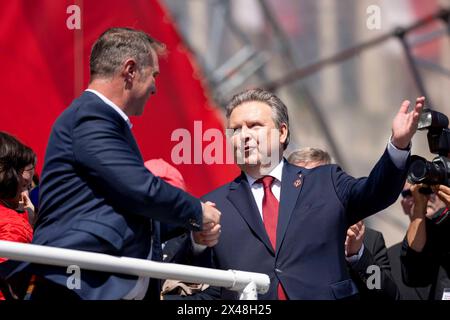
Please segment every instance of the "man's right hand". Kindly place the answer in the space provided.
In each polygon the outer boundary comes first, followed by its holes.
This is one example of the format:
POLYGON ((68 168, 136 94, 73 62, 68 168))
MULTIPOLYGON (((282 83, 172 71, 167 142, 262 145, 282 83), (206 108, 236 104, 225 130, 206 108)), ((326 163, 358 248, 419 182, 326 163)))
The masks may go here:
POLYGON ((203 222, 202 231, 193 232, 193 237, 196 244, 205 245, 209 247, 213 247, 218 243, 221 230, 220 219, 221 212, 215 208, 215 204, 209 201, 203 204, 203 222))
POLYGON ((365 232, 365 226, 363 222, 364 221, 359 221, 359 222, 349 227, 347 231, 347 234, 345 242, 345 253, 346 257, 350 257, 354 255, 357 255, 361 248, 363 243, 365 232))
POLYGON ((408 110, 410 103, 408 100, 403 101, 398 113, 395 117, 392 124, 392 144, 397 148, 402 149, 406 149, 410 144, 411 140, 417 129, 420 115, 424 106, 425 97, 420 97, 416 99, 416 103, 414 109, 408 112, 408 110))

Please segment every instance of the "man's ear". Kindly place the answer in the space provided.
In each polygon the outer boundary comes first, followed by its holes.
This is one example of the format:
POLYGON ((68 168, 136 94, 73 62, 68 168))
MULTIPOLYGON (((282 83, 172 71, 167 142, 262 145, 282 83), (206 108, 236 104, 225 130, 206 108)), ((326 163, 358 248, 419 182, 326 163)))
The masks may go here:
POLYGON ((280 126, 279 130, 280 132, 280 144, 284 144, 286 142, 288 133, 288 129, 286 124, 284 123, 283 122, 280 126))
POLYGON ((135 76, 137 71, 136 62, 134 59, 128 59, 123 63, 122 73, 121 73, 123 78, 124 78, 127 83, 131 83, 135 76))

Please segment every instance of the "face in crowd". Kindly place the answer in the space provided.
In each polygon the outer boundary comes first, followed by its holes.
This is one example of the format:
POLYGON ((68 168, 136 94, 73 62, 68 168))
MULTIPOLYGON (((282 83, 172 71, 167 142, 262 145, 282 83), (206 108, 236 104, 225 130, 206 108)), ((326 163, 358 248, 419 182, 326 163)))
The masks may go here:
MULTIPOLYGON (((401 203, 404 213, 411 217, 414 204, 414 199, 410 189, 412 185, 408 182, 406 182, 403 189, 402 194, 402 198, 401 203)), ((431 218, 441 208, 445 207, 445 203, 437 197, 436 193, 431 193, 433 194, 428 195, 428 200, 427 204, 426 217, 431 218)))

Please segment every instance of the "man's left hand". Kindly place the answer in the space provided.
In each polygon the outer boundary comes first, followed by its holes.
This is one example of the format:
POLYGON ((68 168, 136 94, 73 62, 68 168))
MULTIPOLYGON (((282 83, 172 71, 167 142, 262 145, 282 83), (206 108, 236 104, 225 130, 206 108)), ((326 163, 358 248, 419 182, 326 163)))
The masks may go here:
POLYGON ((407 100, 403 101, 399 111, 395 117, 392 124, 392 142, 395 147, 399 149, 406 149, 409 145, 413 136, 417 130, 419 118, 425 102, 425 97, 420 97, 416 99, 416 103, 414 109, 409 112, 407 111, 411 102, 407 100))
POLYGON ((345 253, 347 257, 350 257, 358 253, 362 246, 365 232, 365 227, 363 222, 359 220, 359 222, 349 227, 347 231, 347 236, 345 242, 345 253))
POLYGON ((216 245, 218 243, 220 235, 221 229, 221 224, 208 223, 203 225, 202 231, 194 232, 193 233, 194 242, 200 245, 205 245, 208 247, 212 247, 216 245))

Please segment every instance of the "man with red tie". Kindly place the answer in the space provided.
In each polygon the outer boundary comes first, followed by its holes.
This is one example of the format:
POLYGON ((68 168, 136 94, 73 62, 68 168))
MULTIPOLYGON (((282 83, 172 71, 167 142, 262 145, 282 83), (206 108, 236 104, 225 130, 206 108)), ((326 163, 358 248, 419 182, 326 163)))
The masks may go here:
MULTIPOLYGON (((354 297, 358 292, 347 271, 344 250, 344 242, 347 228, 358 221, 387 207, 396 200, 402 189, 405 180, 410 150, 410 141, 416 130, 418 120, 425 98, 417 98, 415 107, 408 113, 409 101, 403 103, 392 124, 392 134, 385 152, 367 178, 356 179, 348 175, 335 165, 325 165, 311 170, 289 164, 282 155, 289 142, 289 121, 287 108, 277 96, 261 89, 253 89, 237 94, 227 106, 227 125, 234 151, 235 160, 243 172, 235 180, 204 196, 204 200, 212 201, 222 213, 221 219, 222 225, 221 240, 215 247, 205 250, 212 250, 213 261, 216 268, 241 270, 268 274, 271 280, 270 290, 258 298, 263 299, 340 299, 354 297)), ((215 297, 234 299, 236 294, 224 289, 212 288, 208 291, 215 297)))

